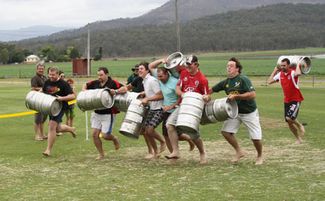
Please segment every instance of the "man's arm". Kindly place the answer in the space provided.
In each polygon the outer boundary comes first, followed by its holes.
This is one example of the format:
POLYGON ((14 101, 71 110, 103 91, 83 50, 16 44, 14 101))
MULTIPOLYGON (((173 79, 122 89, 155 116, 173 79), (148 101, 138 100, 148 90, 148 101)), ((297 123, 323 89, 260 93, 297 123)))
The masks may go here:
POLYGON ((269 77, 267 81, 268 86, 269 85, 274 83, 277 82, 277 81, 273 79, 275 75, 279 72, 279 70, 276 66, 273 71, 269 77))
POLYGON ((160 64, 165 63, 166 63, 166 58, 163 58, 156 60, 150 63, 149 66, 149 70, 152 71, 152 70, 157 68, 160 64))
POLYGON ((228 99, 232 101, 235 100, 250 100, 255 98, 256 96, 256 92, 254 91, 249 91, 251 92, 246 92, 242 94, 230 94, 228 95, 228 99))
POLYGON ((301 69, 301 65, 298 63, 296 68, 294 72, 294 73, 295 78, 296 76, 300 76, 302 74, 301 69))

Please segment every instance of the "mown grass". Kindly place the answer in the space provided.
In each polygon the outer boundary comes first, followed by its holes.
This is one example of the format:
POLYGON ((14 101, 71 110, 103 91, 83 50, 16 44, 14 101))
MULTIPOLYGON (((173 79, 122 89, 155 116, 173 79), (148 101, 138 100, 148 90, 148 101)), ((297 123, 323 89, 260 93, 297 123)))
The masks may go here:
MULTIPOLYGON (((210 53, 197 53, 199 60, 201 69, 204 74, 208 76, 225 75, 225 67, 228 59, 234 56, 239 58, 244 66, 244 70, 247 75, 269 75, 276 64, 278 57, 282 55, 304 55, 311 56, 317 54, 325 54, 325 48, 306 48, 304 49, 283 50, 271 51, 243 52, 232 52, 210 53)), ((117 77, 127 77, 131 72, 131 68, 136 64, 142 61, 146 61, 150 62, 157 58, 164 57, 162 56, 157 56, 155 57, 122 58, 107 59, 102 61, 92 61, 91 66, 91 74, 95 76, 98 67, 103 66, 108 67, 112 76, 117 77)), ((0 78, 16 78, 33 77, 35 70, 35 64, 18 64, 16 65, 0 65, 0 78)), ((325 59, 312 59, 312 69, 309 75, 325 75, 325 59)), ((62 63, 47 63, 46 66, 57 66, 64 71, 66 75, 72 76, 72 62, 66 62, 62 63)))
MULTIPOLYGON (((85 114, 76 108, 75 124, 78 129, 78 136, 75 140, 68 134, 57 138, 52 157, 44 158, 41 153, 46 148, 46 142, 33 142, 33 116, 27 116, 16 118, 0 119, 0 200, 7 200, 246 200, 324 200, 325 176, 325 150, 323 119, 325 115, 324 105, 325 99, 325 91, 324 86, 315 88, 308 87, 302 87, 302 91, 305 97, 299 116, 301 122, 307 123, 305 142, 301 145, 294 145, 294 139, 283 121, 282 91, 278 86, 266 87, 259 84, 264 81, 257 78, 253 78, 257 91, 257 101, 262 122, 265 163, 261 166, 254 166, 255 151, 243 127, 237 135, 238 140, 248 155, 237 165, 230 164, 230 160, 234 154, 232 149, 219 134, 221 123, 207 125, 201 127, 201 131, 208 157, 209 164, 203 166, 198 164, 198 151, 189 152, 187 143, 181 142, 181 150, 182 158, 176 163, 171 163, 164 158, 154 161, 148 161, 144 159, 146 148, 143 138, 135 140, 123 136, 117 133, 125 113, 120 114, 114 128, 114 133, 120 138, 122 147, 119 151, 114 151, 111 142, 103 142, 108 157, 101 161, 96 161, 97 152, 91 140, 85 140, 85 114)), ((0 114, 12 113, 26 111, 24 104, 25 96, 29 89, 29 80, 14 80, 6 79, 0 81, 0 114)), ((86 79, 77 79, 77 86, 78 90, 86 79)), ((224 93, 214 94, 214 98, 222 98, 224 93)), ((211 79, 209 83, 214 84, 216 79, 211 79)))

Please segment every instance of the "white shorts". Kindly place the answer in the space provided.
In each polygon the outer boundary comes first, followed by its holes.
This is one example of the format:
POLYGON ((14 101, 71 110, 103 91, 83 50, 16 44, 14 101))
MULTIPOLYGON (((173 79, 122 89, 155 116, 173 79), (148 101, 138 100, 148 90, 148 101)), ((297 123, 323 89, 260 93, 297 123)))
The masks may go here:
POLYGON ((222 131, 236 134, 242 122, 246 127, 247 128, 251 139, 256 140, 261 140, 262 138, 262 132, 259 119, 259 114, 257 108, 254 112, 247 114, 238 114, 237 118, 233 119, 229 119, 224 122, 222 129, 222 131))
POLYGON ((169 116, 166 122, 166 126, 169 125, 177 126, 176 125, 176 124, 178 116, 179 111, 179 107, 177 107, 169 116))
POLYGON ((92 112, 91 115, 91 128, 101 130, 102 133, 107 134, 111 134, 112 132, 115 119, 116 114, 98 114, 94 112, 92 112))

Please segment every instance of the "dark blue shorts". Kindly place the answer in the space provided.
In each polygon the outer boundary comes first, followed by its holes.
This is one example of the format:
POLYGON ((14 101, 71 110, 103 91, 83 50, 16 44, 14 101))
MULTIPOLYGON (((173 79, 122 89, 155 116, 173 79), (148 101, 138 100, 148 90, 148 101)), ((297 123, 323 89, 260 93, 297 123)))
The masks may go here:
POLYGON ((58 115, 56 116, 49 115, 49 119, 58 123, 58 124, 62 122, 62 118, 65 112, 66 111, 62 109, 58 115))
POLYGON ((297 118, 300 106, 300 102, 294 101, 288 103, 284 103, 284 113, 285 119, 289 118, 293 120, 295 120, 297 118))

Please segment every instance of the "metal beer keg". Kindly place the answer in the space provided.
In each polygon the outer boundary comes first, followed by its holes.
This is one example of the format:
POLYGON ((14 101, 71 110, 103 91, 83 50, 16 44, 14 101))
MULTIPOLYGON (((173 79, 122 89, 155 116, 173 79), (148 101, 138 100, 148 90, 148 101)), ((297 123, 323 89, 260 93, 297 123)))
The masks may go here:
POLYGON ((35 91, 31 91, 26 95, 25 104, 28 109, 35 110, 45 115, 57 116, 60 112, 62 108, 62 103, 56 99, 56 97, 41 92, 35 91))
POLYGON ((307 56, 302 56, 295 55, 291 56, 280 56, 277 61, 277 66, 279 67, 281 63, 282 60, 286 58, 289 59, 290 63, 290 65, 292 68, 296 68, 298 63, 299 65, 300 63, 301 72, 304 74, 308 74, 310 72, 311 68, 311 59, 307 56))
POLYGON ((211 123, 220 122, 227 120, 229 118, 236 118, 238 114, 238 106, 236 102, 237 101, 230 101, 226 98, 221 98, 223 99, 218 99, 209 101, 205 106, 200 123, 202 124, 202 125, 211 123))
POLYGON ((182 98, 182 102, 181 102, 176 123, 176 129, 181 133, 185 133, 189 135, 193 138, 195 138, 196 132, 197 134, 199 130, 199 126, 201 119, 204 106, 204 102, 203 97, 201 94, 194 92, 185 92, 182 98))
POLYGON ((103 89, 94 89, 82 91, 78 94, 77 99, 77 104, 78 106, 82 111, 100 109, 110 108, 113 106, 114 102, 114 100, 112 96, 110 95, 109 90, 110 89, 105 88, 103 89))
POLYGON ((118 94, 115 96, 114 97, 114 107, 116 107, 119 111, 126 112, 132 100, 137 99, 140 94, 141 93, 132 92, 128 92, 124 94, 118 94))
POLYGON ((169 70, 169 71, 174 77, 178 78, 179 76, 179 74, 176 67, 179 65, 183 65, 183 62, 184 64, 186 58, 184 56, 181 52, 177 52, 173 53, 167 57, 166 62, 164 66, 165 68, 169 70))
POLYGON ((141 132, 142 124, 144 120, 147 113, 147 108, 142 105, 141 100, 135 99, 133 100, 132 100, 128 108, 123 121, 120 128, 119 132, 125 136, 133 138, 138 139, 140 132, 141 132))

